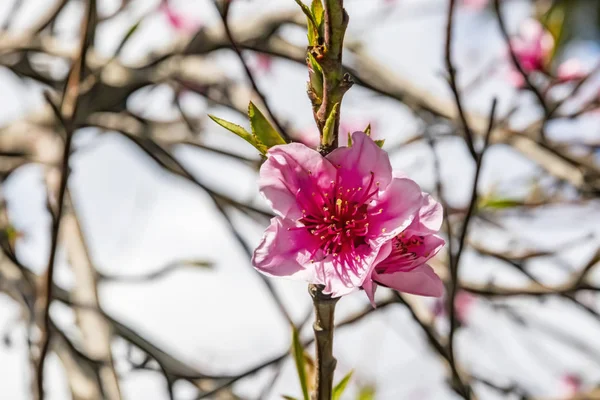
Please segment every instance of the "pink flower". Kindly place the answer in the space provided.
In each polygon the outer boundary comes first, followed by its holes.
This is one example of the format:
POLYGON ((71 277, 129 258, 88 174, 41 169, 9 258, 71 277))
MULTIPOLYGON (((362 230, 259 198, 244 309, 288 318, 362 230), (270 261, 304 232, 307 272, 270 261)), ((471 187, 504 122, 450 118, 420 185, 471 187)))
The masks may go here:
POLYGON ((272 57, 266 54, 261 53, 257 53, 253 60, 252 67, 255 71, 267 74, 271 72, 272 69, 273 59, 272 57))
POLYGON ((543 71, 546 63, 554 47, 554 40, 552 36, 537 20, 531 19, 527 19, 521 24, 519 36, 512 38, 509 44, 519 63, 525 72, 543 71))
POLYGON ((582 388, 582 382, 581 378, 577 375, 573 374, 567 374, 562 377, 561 382, 561 393, 563 393, 563 399, 570 399, 574 397, 581 392, 582 388))
POLYGON ((557 69, 557 79, 561 82, 570 82, 568 81, 583 79, 587 74, 585 69, 579 60, 575 59, 569 59, 560 64, 557 69))
POLYGON ((445 243, 443 239, 435 234, 439 231, 443 218, 442 206, 426 193, 422 193, 421 205, 415 218, 410 225, 383 246, 375 262, 375 266, 370 276, 366 279, 363 288, 374 306, 374 294, 378 284, 399 291, 418 295, 438 297, 442 296, 444 290, 442 281, 426 262, 431 258, 442 248, 445 243))
MULTIPOLYGON (((461 324, 466 325, 472 313, 473 307, 477 301, 477 297, 468 292, 460 290, 456 295, 454 305, 456 312, 456 317, 461 324)), ((444 297, 436 300, 433 305, 433 315, 437 318, 447 316, 446 301, 448 300, 444 297)))
MULTIPOLYGON (((264 274, 271 276, 283 276, 325 286, 324 292, 338 297, 358 290, 372 274, 376 261, 388 258, 392 249, 392 240, 407 228, 416 218, 424 199, 418 184, 407 178, 393 177, 388 155, 374 143, 372 139, 362 132, 354 132, 352 147, 339 147, 325 157, 300 143, 275 146, 270 149, 260 171, 259 189, 278 216, 273 218, 253 256, 253 265, 264 274)), ((415 226, 415 232, 421 229, 430 231, 430 214, 424 213, 415 226)))
POLYGON ((168 1, 163 1, 160 5, 159 9, 167 19, 170 26, 177 31, 184 34, 189 34, 195 32, 201 26, 200 22, 191 20, 186 16, 176 12, 170 5, 168 1))
POLYGON ((489 4, 489 0, 461 0, 461 5, 474 11, 479 11, 483 9, 489 4))

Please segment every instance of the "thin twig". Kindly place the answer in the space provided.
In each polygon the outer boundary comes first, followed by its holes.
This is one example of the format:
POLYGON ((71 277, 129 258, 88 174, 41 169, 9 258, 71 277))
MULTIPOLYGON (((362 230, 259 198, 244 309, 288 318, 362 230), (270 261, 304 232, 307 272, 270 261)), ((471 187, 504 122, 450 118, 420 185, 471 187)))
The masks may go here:
POLYGON ((36 368, 36 392, 37 400, 44 400, 43 380, 45 360, 49 349, 51 321, 49 311, 53 296, 53 279, 55 267, 59 233, 61 224, 67 185, 70 170, 69 163, 71 152, 71 145, 74 132, 74 126, 73 119, 76 111, 79 94, 79 85, 82 75, 90 31, 94 29, 93 22, 96 10, 95 0, 88 0, 86 18, 82 25, 79 53, 78 59, 74 62, 68 78, 58 118, 63 124, 65 135, 56 210, 52 216, 51 247, 46 271, 42 278, 42 289, 39 297, 40 305, 41 337, 39 347, 40 351, 36 368))
POLYGON ((267 99, 259 88, 250 69, 245 60, 241 51, 233 37, 228 21, 229 10, 232 2, 230 1, 225 1, 223 7, 219 6, 218 0, 214 0, 216 6, 220 15, 226 35, 234 51, 238 57, 244 69, 246 75, 254 91, 260 99, 275 126, 284 139, 288 142, 290 141, 289 135, 286 132, 286 130, 276 116, 269 104, 267 99))
POLYGON ((445 61, 450 87, 452 91, 460 119, 463 126, 466 144, 470 154, 475 160, 477 157, 473 141, 473 134, 466 117, 462 103, 461 97, 456 78, 456 69, 453 64, 452 59, 452 47, 453 17, 455 6, 455 0, 449 0, 446 34, 445 49, 445 61))
MULTIPOLYGON (((489 117, 488 128, 485 136, 483 148, 476 158, 476 167, 469 205, 466 213, 458 240, 458 247, 455 254, 449 254, 450 266, 450 284, 448 296, 448 303, 450 326, 448 342, 448 354, 451 365, 455 365, 456 361, 455 356, 454 339, 458 326, 458 320, 456 315, 455 298, 460 289, 459 272, 460 260, 465 248, 466 239, 471 219, 474 214, 477 205, 478 197, 478 184, 481 173, 483 157, 488 147, 490 139, 494 126, 495 115, 497 103, 497 99, 494 99, 492 105, 489 117)), ((461 390, 464 397, 469 399, 471 396, 470 389, 463 382, 461 390)), ((460 384, 460 377, 456 374, 454 377, 457 384, 460 384)))

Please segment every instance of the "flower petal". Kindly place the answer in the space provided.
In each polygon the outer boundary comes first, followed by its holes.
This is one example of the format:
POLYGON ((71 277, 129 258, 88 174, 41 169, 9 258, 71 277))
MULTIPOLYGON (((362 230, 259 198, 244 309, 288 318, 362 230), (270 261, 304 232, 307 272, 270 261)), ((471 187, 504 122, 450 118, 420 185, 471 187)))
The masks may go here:
POLYGON ((371 213, 369 222, 370 224, 368 238, 371 242, 380 243, 396 236, 410 225, 415 218, 423 200, 421 190, 415 182, 407 178, 394 178, 383 193, 369 209, 371 213))
POLYGON ((425 234, 438 233, 443 222, 443 209, 440 203, 435 200, 432 196, 426 193, 422 193, 423 198, 423 202, 417 216, 416 220, 411 225, 410 229, 416 233, 421 234, 425 234))
POLYGON ((337 297, 351 293, 359 289, 370 276, 375 265, 381 260, 387 257, 391 248, 381 248, 380 246, 373 248, 367 245, 361 245, 355 249, 353 253, 347 255, 346 260, 341 262, 332 257, 328 257, 320 263, 318 271, 323 271, 317 273, 325 285, 324 293, 337 297))
POLYGON ((331 187, 331 182, 336 176, 336 170, 331 163, 317 152, 299 143, 293 143, 285 145, 273 146, 268 153, 268 158, 261 167, 258 183, 260 190, 273 210, 279 215, 292 219, 299 219, 302 215, 302 208, 314 206, 311 196, 316 190, 320 192, 331 187))
POLYGON ((353 143, 351 147, 339 147, 325 157, 332 162, 331 163, 337 167, 341 185, 346 188, 362 188, 366 190, 373 173, 373 183, 378 185, 381 190, 387 187, 392 179, 392 169, 387 152, 383 150, 368 136, 363 132, 357 131, 352 134, 353 143))
MULTIPOLYGON (((394 249, 387 258, 376 266, 377 270, 382 273, 407 272, 426 262, 438 253, 445 243, 444 239, 436 235, 425 235, 421 237, 421 243, 416 246, 411 246, 409 250, 415 257, 407 257, 404 249, 394 249)), ((413 237, 408 235, 413 231, 409 228, 406 232, 408 238, 413 237)))
POLYGON ((441 280, 429 265, 423 264, 407 272, 401 271, 388 274, 386 273, 380 274, 375 271, 373 273, 373 280, 379 284, 401 292, 423 296, 438 297, 442 296, 444 292, 444 286, 441 280))
POLYGON ((377 288, 377 284, 373 281, 372 277, 373 271, 374 266, 378 265, 379 263, 387 258, 392 250, 392 244, 388 240, 381 248, 374 262, 370 272, 367 276, 362 286, 372 306, 376 309, 376 304, 374 298, 375 292, 377 288))
POLYGON ((307 250, 314 247, 314 238, 304 229, 294 229, 293 221, 285 219, 279 217, 271 218, 271 223, 264 233, 259 245, 255 250, 252 259, 252 264, 262 273, 269 276, 282 276, 300 280, 304 280, 315 283, 320 283, 314 281, 315 272, 313 268, 306 268, 306 265, 310 265, 310 252, 307 250))

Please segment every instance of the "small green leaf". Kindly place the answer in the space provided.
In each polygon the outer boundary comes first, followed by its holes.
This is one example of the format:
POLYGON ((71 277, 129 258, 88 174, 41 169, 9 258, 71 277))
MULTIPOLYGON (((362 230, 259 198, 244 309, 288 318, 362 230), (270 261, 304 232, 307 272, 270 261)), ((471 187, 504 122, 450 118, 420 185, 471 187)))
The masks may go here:
POLYGON ((262 143, 268 148, 278 145, 287 143, 285 141, 277 131, 255 105, 250 101, 248 108, 248 114, 253 134, 262 143))
POLYGON ((564 40, 566 28, 566 17, 565 19, 566 10, 564 6, 558 2, 554 5, 553 5, 540 22, 542 23, 545 28, 550 32, 554 40, 554 45, 546 61, 548 63, 552 62, 558 51, 560 46, 564 40))
POLYGON ((214 265, 214 263, 210 261, 202 260, 197 260, 191 259, 189 260, 183 260, 182 259, 181 264, 191 267, 212 268, 214 265))
POLYGON ((320 36, 323 37, 323 32, 324 10, 323 5, 321 0, 313 0, 311 5, 311 9, 313 17, 316 23, 317 29, 319 33, 320 36))
POLYGON ((319 98, 322 98, 323 92, 323 72, 321 67, 315 58, 309 52, 308 57, 310 64, 311 70, 309 71, 310 81, 313 92, 319 96, 319 98))
POLYGON ((349 133, 351 132, 348 132, 347 139, 347 146, 350 147, 351 147, 353 143, 351 134, 349 133))
POLYGON ((308 386, 307 381, 305 363, 304 350, 299 338, 299 333, 296 327, 292 325, 292 351, 296 366, 300 383, 302 389, 303 395, 304 400, 309 400, 308 386))
POLYGON ((518 207, 524 205, 523 201, 515 199, 505 198, 483 198, 479 201, 478 208, 481 209, 485 208, 498 209, 504 209, 518 207))
POLYGON ((339 400, 341 396, 349 382, 350 378, 351 378, 354 371, 352 370, 339 382, 333 389, 332 396, 332 400, 339 400))
POLYGON ((370 136, 371 134, 371 124, 369 123, 365 129, 364 132, 367 136, 370 136))
POLYGON ((334 128, 337 115, 339 107, 339 103, 336 103, 330 113, 326 121, 323 131, 322 145, 330 146, 334 140, 334 128))
POLYGON ((123 48, 137 30, 142 22, 142 18, 133 25, 130 28, 119 44, 115 52, 115 57, 117 57, 121 52, 123 48))
POLYGON ((375 143, 381 148, 382 148, 385 142, 385 139, 381 139, 379 140, 374 140, 375 143))
POLYGON ((300 0, 295 0, 296 2, 301 8, 303 12, 307 18, 308 30, 308 39, 310 45, 314 45, 318 44, 319 33, 318 30, 318 24, 313 15, 311 9, 300 0))
POLYGON ((361 388, 358 394, 357 399, 358 400, 374 400, 375 396, 375 388, 371 386, 366 386, 362 388, 361 388))
POLYGON ((212 120, 221 126, 237 135, 252 145, 260 152, 264 155, 267 151, 267 147, 259 141, 258 141, 256 137, 242 127, 238 125, 219 118, 212 115, 208 115, 212 120))

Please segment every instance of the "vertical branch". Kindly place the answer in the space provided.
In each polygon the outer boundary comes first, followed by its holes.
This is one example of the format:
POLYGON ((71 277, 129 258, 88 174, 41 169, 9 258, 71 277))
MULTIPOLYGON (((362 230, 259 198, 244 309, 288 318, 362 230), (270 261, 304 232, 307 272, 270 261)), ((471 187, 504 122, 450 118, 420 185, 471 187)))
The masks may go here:
POLYGON ((81 226, 68 188, 61 232, 62 241, 66 244, 68 257, 76 282, 72 292, 73 300, 80 304, 86 304, 88 308, 78 307, 75 311, 79 327, 82 334, 84 350, 91 359, 103 361, 98 370, 99 378, 105 398, 109 400, 120 400, 121 396, 118 378, 114 368, 111 346, 112 332, 110 325, 101 314, 96 311, 100 308, 98 293, 98 274, 92 262, 81 226))
POLYGON ((315 320, 313 327, 316 344, 316 351, 317 367, 315 391, 312 396, 313 400, 331 400, 334 373, 337 362, 333 355, 334 314, 336 304, 339 298, 333 298, 322 293, 322 289, 315 285, 309 285, 309 292, 313 300, 315 316, 315 320))
MULTIPOLYGON (((340 109, 343 96, 352 85, 351 77, 343 71, 342 58, 343 42, 349 18, 343 6, 343 0, 324 0, 323 17, 323 37, 319 37, 317 45, 308 47, 310 55, 307 59, 310 79, 308 85, 308 94, 313 107, 315 120, 320 132, 320 141, 319 152, 324 156, 331 152, 338 144, 338 137, 340 109), (313 84, 313 74, 321 74, 322 86, 313 84), (315 71, 312 64, 313 60, 317 63, 321 71, 315 71)), ((313 300, 315 315, 315 321, 313 326, 316 343, 317 380, 315 390, 312 396, 314 400, 331 400, 334 373, 337 362, 333 355, 334 313, 337 299, 323 293, 323 286, 310 284, 308 289, 313 300)))
MULTIPOLYGON (((467 234, 472 217, 475 213, 478 197, 478 186, 481 173, 483 157, 489 146, 489 142, 494 126, 494 122, 497 103, 497 99, 494 99, 492 104, 488 123, 488 127, 485 135, 484 144, 476 159, 476 168, 472 187, 470 200, 458 240, 458 247, 455 254, 449 253, 450 267, 450 284, 448 298, 448 303, 450 327, 448 342, 448 352, 449 360, 453 373, 454 386, 465 399, 470 399, 472 395, 470 387, 460 378, 456 364, 454 342, 454 338, 458 328, 458 321, 456 313, 455 301, 457 294, 460 290, 459 272, 460 260, 465 247, 467 234)), ((448 224, 448 232, 451 228, 448 224)))
MULTIPOLYGON (((343 42, 349 18, 343 6, 343 0, 324 0, 323 43, 316 46, 309 46, 309 53, 319 65, 322 71, 322 92, 315 93, 316 88, 312 87, 309 81, 309 97, 313 105, 315 120, 319 129, 321 138, 319 150, 324 156, 337 147, 341 104, 343 96, 353 83, 349 74, 343 72, 342 57, 343 42), (331 116, 330 138, 325 138, 327 121, 331 116)), ((309 70, 313 70, 309 59, 308 64, 309 70)))
POLYGON ((96 9, 95 0, 88 0, 86 18, 82 25, 80 48, 78 56, 73 65, 69 74, 64 92, 60 110, 57 110, 57 117, 63 126, 65 136, 61 166, 59 189, 56 198, 56 206, 52 214, 51 247, 46 271, 41 278, 39 293, 36 306, 40 328, 39 353, 36 364, 35 382, 36 386, 34 395, 37 400, 44 400, 43 376, 46 357, 49 349, 51 323, 49 310, 53 295, 53 278, 55 267, 59 234, 64 206, 67 183, 70 170, 69 165, 71 150, 71 145, 74 132, 74 118, 77 108, 77 103, 79 95, 79 85, 85 63, 86 51, 90 42, 90 34, 95 28, 94 22, 96 9))

